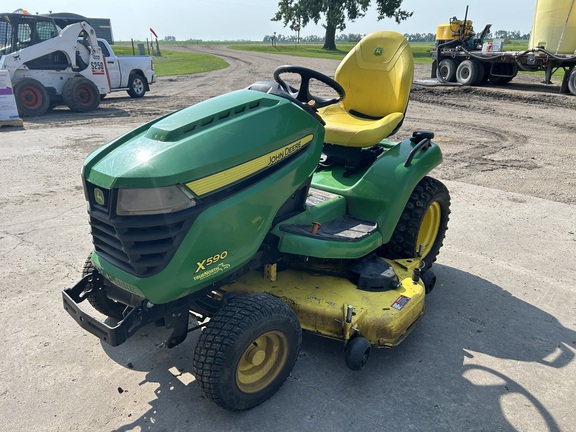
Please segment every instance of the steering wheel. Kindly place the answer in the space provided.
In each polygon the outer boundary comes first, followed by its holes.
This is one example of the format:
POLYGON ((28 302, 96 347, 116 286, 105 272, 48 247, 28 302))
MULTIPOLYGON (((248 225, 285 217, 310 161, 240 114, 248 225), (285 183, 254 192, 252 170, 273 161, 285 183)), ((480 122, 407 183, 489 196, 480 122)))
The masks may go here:
POLYGON ((344 99, 345 95, 345 91, 340 84, 331 78, 317 71, 299 66, 285 65, 277 67, 274 71, 273 76, 275 80, 281 87, 285 91, 291 96, 303 104, 313 107, 315 109, 321 108, 338 102, 344 99), (315 79, 325 84, 334 90, 338 95, 338 97, 332 98, 321 98, 310 94, 310 79, 315 79), (294 73, 299 75, 301 80, 300 88, 296 89, 286 83, 280 76, 282 73, 294 73))

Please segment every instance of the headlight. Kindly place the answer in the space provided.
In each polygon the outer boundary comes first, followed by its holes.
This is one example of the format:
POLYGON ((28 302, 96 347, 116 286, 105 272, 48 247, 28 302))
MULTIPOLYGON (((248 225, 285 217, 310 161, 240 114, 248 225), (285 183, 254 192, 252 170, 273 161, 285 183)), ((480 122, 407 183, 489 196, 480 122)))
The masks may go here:
POLYGON ((116 213, 119 215, 147 215, 171 213, 186 209, 195 206, 196 203, 192 195, 180 185, 173 185, 173 186, 154 188, 128 189, 119 189, 116 213))

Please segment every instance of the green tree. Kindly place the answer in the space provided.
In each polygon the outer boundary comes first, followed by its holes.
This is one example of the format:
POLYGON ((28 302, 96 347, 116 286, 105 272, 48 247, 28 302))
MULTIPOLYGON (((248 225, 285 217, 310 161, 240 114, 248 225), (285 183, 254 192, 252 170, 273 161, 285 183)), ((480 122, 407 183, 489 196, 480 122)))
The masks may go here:
MULTIPOLYGON (((364 16, 371 2, 370 0, 280 0, 278 4, 278 11, 272 19, 274 21, 282 21, 284 25, 292 27, 297 26, 304 27, 311 21, 317 24, 324 15, 326 22, 322 25, 326 29, 323 49, 330 50, 336 50, 335 37, 337 30, 344 31, 347 21, 353 21, 364 16)), ((402 0, 375 0, 378 13, 378 20, 386 18, 394 18, 398 24, 413 14, 401 9, 402 0)))

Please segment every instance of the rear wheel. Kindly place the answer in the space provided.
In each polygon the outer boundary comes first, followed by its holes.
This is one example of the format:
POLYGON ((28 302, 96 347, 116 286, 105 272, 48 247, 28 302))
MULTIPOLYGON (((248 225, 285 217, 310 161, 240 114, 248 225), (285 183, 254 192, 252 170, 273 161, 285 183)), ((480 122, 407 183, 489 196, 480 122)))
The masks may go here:
POLYGON ((429 177, 424 177, 417 185, 412 193, 396 227, 390 241, 379 248, 379 255, 390 259, 415 258, 422 244, 422 256, 425 269, 430 268, 435 260, 442 246, 446 231, 450 212, 450 198, 449 193, 445 185, 436 179, 429 177))
POLYGON ((96 85, 88 79, 83 77, 72 77, 64 85, 62 93, 63 100, 70 110, 76 112, 86 112, 94 110, 99 107, 100 99, 100 94, 96 85))
MULTIPOLYGON (((106 290, 102 289, 93 290, 88 296, 87 299, 94 309, 103 314, 119 321, 123 318, 123 312, 127 306, 109 298, 106 294, 106 290)), ((94 266, 89 255, 84 264, 82 272, 82 277, 91 274, 94 269, 94 266)))
POLYGON ((570 92, 572 95, 576 95, 576 68, 574 69, 573 69, 569 76, 568 81, 568 88, 570 92))
POLYGON ((438 75, 442 81, 447 82, 455 82, 456 75, 456 71, 457 67, 455 61, 451 59, 445 59, 439 62, 438 69, 438 75))
POLYGON ((128 93, 130 97, 135 98, 140 98, 144 96, 146 92, 146 83, 144 79, 141 75, 137 74, 130 74, 127 93, 128 93))
POLYGON ((282 385, 290 373, 296 361, 301 343, 301 329, 297 318, 290 308, 279 299, 267 294, 257 293, 237 298, 225 306, 213 316, 200 336, 194 355, 193 371, 207 397, 223 408, 234 411, 249 409, 263 402, 273 395, 282 385))
POLYGON ((475 80, 473 84, 475 85, 479 85, 487 80, 487 76, 485 76, 485 68, 483 63, 476 61, 473 62, 476 64, 477 71, 477 75, 475 80))
POLYGON ((24 78, 15 82, 13 88, 15 98, 20 115, 24 117, 30 117, 43 115, 47 112, 50 106, 50 99, 47 89, 38 81, 31 78, 24 78))
POLYGON ((456 71, 456 78, 458 82, 464 85, 473 85, 477 80, 479 73, 479 64, 471 60, 463 60, 459 65, 456 71))

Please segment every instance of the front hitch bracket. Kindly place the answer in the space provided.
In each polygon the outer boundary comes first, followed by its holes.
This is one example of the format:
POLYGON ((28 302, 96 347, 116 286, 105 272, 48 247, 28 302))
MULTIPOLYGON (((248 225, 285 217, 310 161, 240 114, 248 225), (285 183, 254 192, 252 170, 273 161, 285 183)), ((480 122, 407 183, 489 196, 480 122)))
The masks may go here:
POLYGON ((79 304, 86 300, 92 289, 98 289, 97 285, 102 283, 100 279, 92 274, 88 274, 72 287, 62 291, 64 308, 77 323, 85 330, 112 346, 120 345, 137 332, 141 328, 153 322, 158 323, 172 329, 172 333, 166 344, 167 348, 172 348, 185 340, 188 332, 189 302, 186 297, 169 303, 157 305, 144 300, 138 306, 131 308, 121 321, 111 323, 109 317, 106 321, 102 321, 81 308, 79 304))

